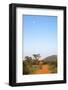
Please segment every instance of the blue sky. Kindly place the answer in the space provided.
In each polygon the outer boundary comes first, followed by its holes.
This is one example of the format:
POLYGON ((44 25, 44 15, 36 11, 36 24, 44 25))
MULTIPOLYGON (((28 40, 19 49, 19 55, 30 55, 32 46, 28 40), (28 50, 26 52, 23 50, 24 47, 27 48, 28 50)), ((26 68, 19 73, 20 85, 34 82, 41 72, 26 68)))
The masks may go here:
POLYGON ((23 26, 24 32, 25 33, 21 32, 23 33, 24 41, 24 56, 32 56, 32 54, 34 54, 38 53, 42 56, 40 57, 46 57, 52 55, 57 54, 57 17, 55 16, 37 16, 29 15, 25 15, 23 16, 24 22, 23 26))

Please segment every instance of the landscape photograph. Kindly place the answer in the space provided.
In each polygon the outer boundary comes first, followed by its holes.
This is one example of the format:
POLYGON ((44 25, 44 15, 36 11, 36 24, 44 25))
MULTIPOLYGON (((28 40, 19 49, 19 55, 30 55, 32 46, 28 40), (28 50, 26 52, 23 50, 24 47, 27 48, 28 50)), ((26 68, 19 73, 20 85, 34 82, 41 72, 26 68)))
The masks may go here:
POLYGON ((57 72, 58 68, 58 60, 57 56, 58 58, 57 53, 57 16, 49 16, 45 15, 47 16, 42 15, 44 16, 38 15, 24 15, 22 19, 23 24, 24 22, 23 27, 23 38, 22 36, 23 40, 22 38, 23 45, 22 48, 23 46, 22 55, 22 74, 25 75, 30 75, 45 74, 56 74, 58 71, 57 72))

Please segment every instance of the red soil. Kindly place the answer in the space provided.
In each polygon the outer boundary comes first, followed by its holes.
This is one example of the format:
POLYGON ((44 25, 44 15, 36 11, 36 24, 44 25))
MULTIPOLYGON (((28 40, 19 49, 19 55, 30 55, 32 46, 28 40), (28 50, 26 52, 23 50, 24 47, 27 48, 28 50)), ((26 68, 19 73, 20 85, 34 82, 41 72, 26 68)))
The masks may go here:
POLYGON ((33 73, 38 74, 42 74, 49 73, 49 66, 47 65, 42 65, 42 68, 38 70, 37 70, 33 73))

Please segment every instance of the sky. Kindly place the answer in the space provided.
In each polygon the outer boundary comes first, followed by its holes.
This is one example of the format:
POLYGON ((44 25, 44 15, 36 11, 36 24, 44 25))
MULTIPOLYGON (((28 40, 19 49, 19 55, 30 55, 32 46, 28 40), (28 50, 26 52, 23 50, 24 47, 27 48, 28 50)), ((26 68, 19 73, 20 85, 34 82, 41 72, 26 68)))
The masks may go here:
POLYGON ((25 31, 21 33, 23 33, 23 37, 22 38, 24 39, 21 39, 25 42, 23 42, 24 44, 23 49, 24 47, 24 56, 32 56, 32 54, 40 54, 42 58, 52 55, 56 55, 57 53, 57 16, 40 16, 34 15, 36 16, 30 15, 25 15, 23 16, 22 17, 22 22, 24 22, 24 24, 22 26, 22 30, 23 30, 25 31))

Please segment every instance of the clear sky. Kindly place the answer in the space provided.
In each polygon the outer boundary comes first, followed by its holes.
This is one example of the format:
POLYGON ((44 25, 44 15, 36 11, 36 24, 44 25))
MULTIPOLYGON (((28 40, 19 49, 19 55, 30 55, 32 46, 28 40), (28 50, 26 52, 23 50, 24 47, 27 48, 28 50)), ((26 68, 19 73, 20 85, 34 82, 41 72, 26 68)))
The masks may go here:
POLYGON ((28 15, 24 15, 23 18, 24 20, 21 21, 24 22, 23 27, 24 31, 23 35, 24 39, 24 56, 31 56, 33 54, 40 54, 42 58, 46 57, 50 55, 54 55, 57 54, 57 16, 38 16, 28 15))

